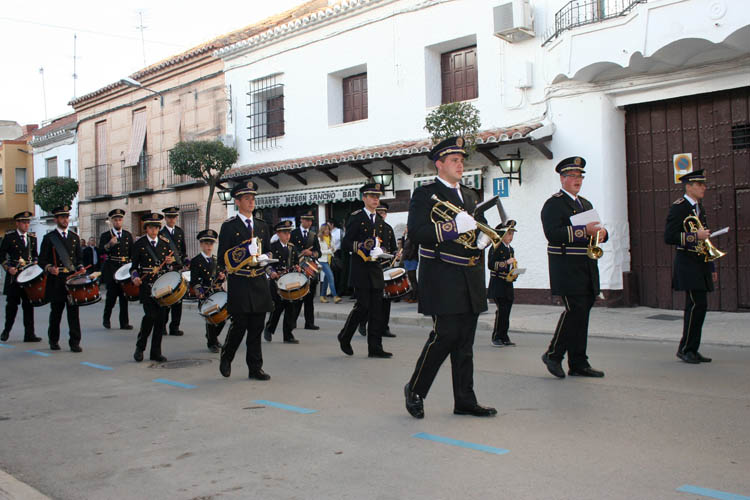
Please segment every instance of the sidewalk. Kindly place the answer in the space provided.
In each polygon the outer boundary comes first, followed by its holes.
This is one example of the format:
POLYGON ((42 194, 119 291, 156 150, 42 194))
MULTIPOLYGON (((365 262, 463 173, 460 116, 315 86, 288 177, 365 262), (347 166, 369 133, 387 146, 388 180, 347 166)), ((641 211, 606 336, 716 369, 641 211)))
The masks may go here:
MULTIPOLYGON (((682 311, 656 309, 647 307, 619 308, 594 307, 591 312, 589 330, 589 337, 679 342, 682 332, 682 311)), ((706 317, 703 330, 702 344, 750 347, 750 313, 709 312, 706 317)), ((517 304, 512 308, 510 333, 553 334, 559 317, 563 309, 562 306, 528 305, 517 304)), ((398 333, 398 325, 408 325, 430 328, 432 323, 430 318, 417 313, 417 304, 399 302, 392 304, 390 326, 394 333, 398 333)), ((316 296, 315 309, 316 316, 321 318, 344 321, 354 304, 353 300, 346 298, 339 304, 321 303, 316 296)), ((484 334, 489 335, 493 327, 495 306, 490 304, 488 312, 480 315, 477 331, 478 336, 484 334)))

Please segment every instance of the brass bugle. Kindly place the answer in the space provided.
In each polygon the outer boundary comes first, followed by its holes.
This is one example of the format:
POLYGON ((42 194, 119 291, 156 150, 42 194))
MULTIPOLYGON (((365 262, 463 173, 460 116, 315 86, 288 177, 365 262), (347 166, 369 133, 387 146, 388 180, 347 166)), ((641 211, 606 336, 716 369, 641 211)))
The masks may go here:
MULTIPOLYGON (((713 245, 709 238, 706 239, 699 242, 696 247, 697 252, 704 255, 704 262, 710 262, 716 260, 726 255, 726 252, 721 251, 713 245)), ((688 215, 683 221, 683 227, 686 232, 696 232, 704 228, 699 218, 694 215, 688 215)))
POLYGON ((590 236, 589 243, 587 250, 587 256, 591 259, 596 260, 600 259, 603 255, 603 251, 599 245, 599 231, 598 229, 595 236, 590 236))
MULTIPOLYGON (((432 209, 432 213, 434 213, 446 221, 454 220, 458 213, 466 211, 448 201, 441 200, 437 195, 433 194, 430 198, 436 202, 432 209)), ((493 248, 497 248, 501 244, 502 239, 492 228, 485 224, 478 221, 476 221, 477 229, 478 230, 488 236, 492 242, 493 248)), ((471 248, 471 246, 464 243, 467 246, 471 248)))

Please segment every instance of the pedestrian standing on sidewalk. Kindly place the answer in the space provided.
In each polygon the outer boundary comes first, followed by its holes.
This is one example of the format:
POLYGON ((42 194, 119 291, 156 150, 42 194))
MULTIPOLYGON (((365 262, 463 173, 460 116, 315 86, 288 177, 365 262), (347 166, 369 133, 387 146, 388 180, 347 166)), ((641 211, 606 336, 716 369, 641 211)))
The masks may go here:
POLYGON ((491 341, 494 347, 514 346, 508 335, 510 314, 514 299, 514 288, 511 272, 516 266, 514 250, 510 245, 516 231, 516 221, 509 220, 495 228, 498 234, 502 235, 502 243, 496 248, 490 248, 488 259, 488 264, 491 274, 488 290, 488 298, 493 300, 497 306, 491 341))
POLYGON ((318 237, 321 250, 321 255, 319 261, 324 278, 321 282, 320 301, 324 303, 328 303, 327 294, 329 289, 335 303, 341 302, 341 298, 337 294, 333 272, 330 265, 331 264, 334 251, 330 225, 327 223, 321 225, 318 233, 318 237))

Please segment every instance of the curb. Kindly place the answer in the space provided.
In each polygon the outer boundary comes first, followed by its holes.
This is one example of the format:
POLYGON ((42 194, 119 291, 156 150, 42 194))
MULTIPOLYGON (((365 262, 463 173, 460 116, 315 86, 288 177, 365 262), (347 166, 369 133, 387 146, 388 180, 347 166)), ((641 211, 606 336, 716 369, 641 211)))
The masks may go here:
POLYGON ((50 500, 50 498, 29 485, 17 479, 4 471, 0 469, 0 500, 50 500))

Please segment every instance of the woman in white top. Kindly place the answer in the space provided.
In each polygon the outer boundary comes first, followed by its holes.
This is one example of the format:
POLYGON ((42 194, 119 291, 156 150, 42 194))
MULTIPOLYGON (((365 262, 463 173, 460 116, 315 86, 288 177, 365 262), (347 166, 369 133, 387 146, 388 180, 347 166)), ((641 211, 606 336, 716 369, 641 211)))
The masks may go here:
POLYGON ((342 300, 337 294, 335 286, 333 273, 330 266, 334 251, 335 251, 330 231, 328 224, 321 224, 318 236, 321 250, 321 254, 319 261, 324 278, 321 284, 320 297, 320 301, 324 303, 328 302, 327 295, 327 291, 330 287, 331 294, 334 298, 334 302, 338 303, 342 300))

